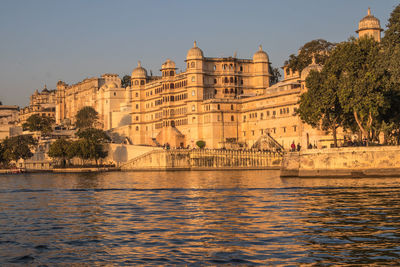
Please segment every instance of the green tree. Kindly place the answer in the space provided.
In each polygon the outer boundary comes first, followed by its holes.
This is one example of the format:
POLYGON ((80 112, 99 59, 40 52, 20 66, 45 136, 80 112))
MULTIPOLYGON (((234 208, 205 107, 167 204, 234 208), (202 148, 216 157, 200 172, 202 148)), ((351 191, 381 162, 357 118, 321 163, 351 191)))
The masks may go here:
POLYGON ((20 159, 27 159, 33 156, 33 153, 30 151, 37 145, 37 141, 30 135, 18 135, 20 136, 10 137, 11 138, 5 137, 7 138, 3 140, 3 155, 4 159, 8 162, 12 160, 17 161, 20 159))
POLYGON ((52 126, 54 123, 54 119, 50 117, 46 116, 41 116, 37 114, 32 114, 26 121, 23 125, 22 124, 24 130, 35 131, 40 131, 42 135, 46 135, 52 131, 52 126))
POLYGON ((313 55, 315 58, 317 64, 324 65, 329 56, 330 53, 335 46, 335 44, 322 39, 318 39, 309 42, 303 45, 300 49, 298 55, 291 54, 288 59, 285 63, 289 68, 300 72, 306 67, 311 64, 313 55))
POLYGON ((131 85, 131 76, 127 75, 124 75, 121 81, 121 85, 124 89, 125 88, 131 85))
POLYGON ((0 141, 0 166, 2 167, 6 167, 8 165, 8 161, 5 157, 4 152, 5 152, 5 148, 2 141, 1 143, 0 141))
POLYGON ((71 142, 64 138, 60 138, 62 139, 58 139, 53 143, 51 144, 49 148, 48 155, 52 158, 58 159, 61 163, 62 167, 65 167, 67 159, 72 159, 69 157, 68 150, 71 145, 71 142))
POLYGON ((96 124, 98 120, 98 113, 94 108, 89 106, 86 106, 81 109, 80 109, 76 115, 76 127, 80 129, 93 128, 96 124))
POLYGON ((79 148, 80 146, 79 155, 80 159, 94 159, 97 165, 99 159, 107 157, 108 154, 104 147, 105 143, 111 140, 105 131, 98 129, 93 128, 89 128, 84 130, 79 130, 76 135, 80 138, 79 148))
POLYGON ((334 147, 337 147, 337 128, 343 124, 344 113, 339 101, 338 94, 339 84, 336 76, 325 67, 320 73, 314 70, 311 71, 306 79, 306 83, 308 91, 300 96, 299 107, 297 111, 302 121, 309 124, 315 128, 321 128, 322 130, 329 131, 332 133, 334 143, 334 147))
POLYGON ((206 146, 206 142, 202 140, 200 140, 196 142, 196 145, 201 149, 205 147, 206 146))
POLYGON ((271 66, 270 67, 270 71, 271 75, 270 80, 270 85, 272 85, 278 83, 281 77, 282 77, 280 72, 279 68, 275 68, 271 66))
POLYGON ((388 84, 388 76, 386 70, 379 66, 380 48, 379 44, 373 39, 368 37, 364 37, 360 39, 352 39, 339 45, 335 50, 331 56, 335 62, 333 67, 337 69, 339 73, 339 100, 345 112, 353 114, 354 119, 363 137, 368 139, 369 141, 376 140, 381 129, 382 115, 390 109, 390 102, 388 97, 391 93, 388 84))
POLYGON ((400 84, 400 63, 399 65, 400 59, 400 6, 399 4, 392 12, 387 25, 387 29, 383 38, 382 39, 382 64, 385 69, 390 73, 391 77, 391 82, 397 85, 400 84))

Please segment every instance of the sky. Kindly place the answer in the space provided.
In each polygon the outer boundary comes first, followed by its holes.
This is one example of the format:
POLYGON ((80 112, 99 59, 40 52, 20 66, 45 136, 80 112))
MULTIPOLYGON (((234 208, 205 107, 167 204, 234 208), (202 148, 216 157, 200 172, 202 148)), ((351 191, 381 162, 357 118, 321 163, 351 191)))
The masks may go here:
POLYGON ((188 50, 192 47, 195 39, 206 57, 224 57, 233 56, 236 51, 238 58, 251 58, 260 44, 268 54, 273 67, 281 67, 290 54, 296 53, 300 47, 309 41, 321 38, 331 42, 342 42, 355 35, 358 23, 367 13, 367 8, 371 7, 372 14, 379 19, 384 30, 391 12, 400 2, 392 0, 203 0, 144 0, 140 1, 128 0, 109 1, 101 0, 0 0, 0 100, 3 104, 25 106, 29 104, 29 96, 37 89, 42 90, 45 84, 50 89, 55 89, 58 79, 72 85, 88 77, 98 77, 105 73, 116 73, 121 77, 132 72, 140 59, 143 67, 157 75, 162 64, 167 58, 175 61, 178 68, 184 70, 184 61, 188 50))

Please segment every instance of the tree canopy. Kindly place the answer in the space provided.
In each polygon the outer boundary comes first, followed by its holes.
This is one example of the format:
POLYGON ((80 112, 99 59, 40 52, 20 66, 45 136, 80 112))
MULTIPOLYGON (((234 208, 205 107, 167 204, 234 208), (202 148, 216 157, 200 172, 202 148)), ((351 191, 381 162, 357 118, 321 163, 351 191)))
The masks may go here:
POLYGON ((96 124, 98 120, 98 113, 94 108, 89 106, 86 106, 81 109, 80 109, 76 115, 76 127, 80 129, 93 128, 96 124))
POLYGON ((52 126, 54 123, 54 119, 50 117, 46 116, 41 116, 38 114, 32 114, 26 121, 23 125, 22 124, 24 130, 35 131, 39 131, 42 133, 41 134, 45 135, 51 132, 52 130, 52 126))
POLYGON ((53 143, 51 144, 49 148, 48 155, 52 158, 54 158, 60 160, 63 167, 65 167, 66 161, 68 159, 72 159, 71 154, 68 153, 68 150, 71 145, 71 142, 64 138, 60 138, 62 139, 58 139, 53 143))
POLYGON ((3 161, 8 162, 12 160, 17 161, 20 159, 27 159, 33 156, 31 149, 37 145, 37 141, 30 135, 18 135, 20 136, 9 137, 11 138, 6 137, 2 143, 2 155, 3 161))
POLYGON ((303 45, 299 50, 298 55, 293 54, 289 56, 289 59, 285 63, 289 68, 300 72, 306 67, 311 64, 313 56, 315 57, 316 63, 323 65, 329 56, 330 53, 335 46, 335 44, 327 41, 323 39, 316 39, 318 40, 313 40, 303 45))
POLYGON ((124 75, 121 81, 121 85, 124 89, 125 88, 131 85, 131 76, 127 75, 124 75))

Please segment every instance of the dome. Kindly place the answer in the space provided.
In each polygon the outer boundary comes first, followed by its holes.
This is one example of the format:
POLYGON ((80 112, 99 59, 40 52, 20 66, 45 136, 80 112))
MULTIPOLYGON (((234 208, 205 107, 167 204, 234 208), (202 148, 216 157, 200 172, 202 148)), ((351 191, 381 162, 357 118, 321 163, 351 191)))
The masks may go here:
POLYGON ((365 16, 361 21, 360 19, 358 30, 356 31, 357 33, 363 30, 373 29, 382 31, 379 19, 378 19, 372 15, 371 16, 371 11, 369 7, 368 10, 367 16, 365 16))
POLYGON ((136 78, 145 78, 147 77, 147 73, 146 68, 145 70, 142 66, 141 68, 141 63, 142 62, 138 61, 138 64, 137 68, 135 68, 132 72, 131 78, 133 79, 136 78))
POLYGON ((262 50, 262 46, 260 44, 259 49, 253 56, 253 62, 256 63, 267 63, 269 62, 269 58, 266 52, 262 50))
POLYGON ((195 40, 194 42, 194 46, 187 52, 187 56, 186 59, 188 60, 199 59, 203 59, 203 53, 201 49, 197 47, 197 44, 195 40))
POLYGON ((175 62, 169 59, 168 58, 164 64, 162 64, 162 69, 175 69, 175 62))
POLYGON ((112 82, 108 84, 108 88, 111 89, 117 88, 118 87, 116 83, 112 82))
POLYGON ((306 81, 305 80, 309 74, 311 70, 321 71, 323 67, 315 62, 315 58, 313 55, 312 62, 312 63, 303 69, 301 73, 301 80, 304 81, 306 81))

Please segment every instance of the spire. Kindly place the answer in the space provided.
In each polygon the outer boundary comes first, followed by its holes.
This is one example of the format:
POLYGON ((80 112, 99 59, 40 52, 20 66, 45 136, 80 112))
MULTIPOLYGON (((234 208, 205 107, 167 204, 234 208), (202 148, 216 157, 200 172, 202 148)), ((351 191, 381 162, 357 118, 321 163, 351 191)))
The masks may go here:
POLYGON ((368 8, 368 12, 367 13, 369 17, 371 14, 371 10, 369 6, 368 8))
POLYGON ((262 45, 260 43, 259 47, 259 51, 262 51, 262 45))
POLYGON ((43 89, 47 89, 47 85, 45 84, 43 89))
POLYGON ((193 47, 197 47, 197 42, 195 40, 194 43, 193 47))
POLYGON ((141 61, 139 59, 138 63, 138 67, 141 67, 141 61))

